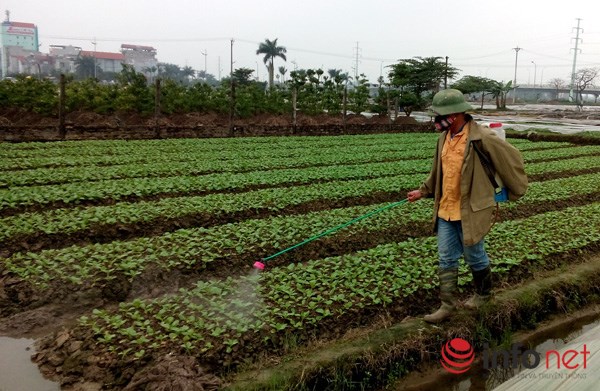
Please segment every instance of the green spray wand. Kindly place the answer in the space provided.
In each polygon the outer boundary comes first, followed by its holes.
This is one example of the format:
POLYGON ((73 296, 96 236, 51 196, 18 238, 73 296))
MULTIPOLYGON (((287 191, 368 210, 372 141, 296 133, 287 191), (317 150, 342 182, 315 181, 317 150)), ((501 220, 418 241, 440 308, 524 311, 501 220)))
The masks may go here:
POLYGON ((335 227, 329 229, 317 235, 311 237, 299 243, 278 252, 272 255, 254 263, 253 268, 260 270, 264 270, 266 262, 276 257, 294 249, 302 246, 310 242, 320 238, 341 229, 346 227, 354 223, 379 213, 392 208, 406 203, 409 199, 404 199, 404 200, 396 202, 369 212, 361 216, 355 218, 345 223, 339 225, 335 227))

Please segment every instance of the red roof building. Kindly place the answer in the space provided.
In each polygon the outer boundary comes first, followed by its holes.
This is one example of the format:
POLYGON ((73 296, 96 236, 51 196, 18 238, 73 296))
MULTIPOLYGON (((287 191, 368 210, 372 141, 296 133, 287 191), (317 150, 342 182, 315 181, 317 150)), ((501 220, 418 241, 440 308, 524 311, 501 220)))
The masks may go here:
POLYGON ((107 72, 113 72, 117 73, 122 71, 122 65, 125 61, 125 56, 120 53, 103 52, 95 51, 82 51, 78 54, 83 57, 91 57, 96 59, 96 64, 102 71, 107 72))
POLYGON ((83 50, 80 52, 80 56, 91 57, 98 59, 117 61, 121 61, 121 62, 125 60, 125 56, 123 54, 119 53, 104 52, 94 51, 86 51, 83 50))

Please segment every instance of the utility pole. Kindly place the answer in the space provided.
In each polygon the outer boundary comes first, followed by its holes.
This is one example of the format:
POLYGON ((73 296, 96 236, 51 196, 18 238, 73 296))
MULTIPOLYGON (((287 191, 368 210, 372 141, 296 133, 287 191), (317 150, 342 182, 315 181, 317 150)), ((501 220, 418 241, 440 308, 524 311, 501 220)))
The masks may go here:
POLYGON ((517 80, 517 72, 518 56, 518 52, 523 49, 518 47, 512 49, 515 50, 516 54, 515 59, 515 70, 513 84, 513 104, 514 104, 516 100, 517 80))
POLYGON ((204 57, 204 80, 206 83, 207 77, 207 51, 206 49, 201 53, 204 57))
POLYGON ((356 54, 355 63, 355 84, 358 80, 358 68, 360 52, 359 43, 357 40, 356 45, 355 51, 356 50, 355 56, 356 54))
POLYGON ((447 89, 448 73, 448 62, 449 58, 447 55, 445 58, 445 72, 444 85, 444 89, 447 89))
POLYGON ((65 101, 66 103, 65 88, 66 82, 65 75, 61 73, 60 77, 59 92, 59 137, 62 139, 64 139, 66 135, 65 118, 65 101))
POLYGON ((578 44, 580 39, 579 37, 580 29, 583 33, 583 29, 580 26, 580 22, 582 19, 576 17, 577 22, 576 33, 575 44, 574 53, 573 63, 571 77, 571 82, 569 96, 570 101, 573 102, 575 97, 574 93, 575 87, 576 64, 577 58, 577 54, 580 49, 578 49, 578 44))
POLYGON ((531 62, 534 66, 534 78, 533 87, 535 90, 536 84, 537 67, 537 66, 535 62, 536 61, 531 61, 531 62))
POLYGON ((234 110, 235 103, 234 98, 234 89, 233 66, 233 47, 234 41, 233 37, 230 41, 230 86, 231 90, 230 101, 229 129, 229 133, 230 137, 234 137, 234 128, 233 124, 234 110))
POLYGON ((218 56, 218 80, 221 81, 221 67, 220 56, 218 56))
POLYGON ((94 46, 94 77, 96 80, 97 76, 97 62, 96 56, 97 58, 96 48, 97 42, 96 37, 94 37, 94 41, 92 43, 94 46))

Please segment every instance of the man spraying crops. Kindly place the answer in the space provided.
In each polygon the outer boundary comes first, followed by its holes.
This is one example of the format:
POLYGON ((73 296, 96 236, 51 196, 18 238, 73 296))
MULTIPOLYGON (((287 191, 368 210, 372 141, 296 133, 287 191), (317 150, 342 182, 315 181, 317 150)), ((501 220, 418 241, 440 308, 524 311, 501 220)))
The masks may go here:
POLYGON ((484 248, 484 236, 491 230, 493 213, 496 202, 496 196, 489 170, 494 170, 508 193, 508 200, 517 200, 525 194, 528 183, 522 156, 517 149, 497 136, 494 131, 478 125, 466 112, 473 110, 459 90, 448 89, 439 92, 433 97, 432 110, 435 115, 435 126, 441 133, 438 141, 431 172, 419 189, 409 192, 407 196, 411 203, 425 196, 434 198, 433 228, 438 238, 440 294, 441 306, 437 311, 424 317, 427 322, 438 323, 452 316, 457 307, 458 259, 463 255, 472 272, 476 293, 464 304, 467 308, 476 309, 491 298, 492 283, 489 257, 484 248))

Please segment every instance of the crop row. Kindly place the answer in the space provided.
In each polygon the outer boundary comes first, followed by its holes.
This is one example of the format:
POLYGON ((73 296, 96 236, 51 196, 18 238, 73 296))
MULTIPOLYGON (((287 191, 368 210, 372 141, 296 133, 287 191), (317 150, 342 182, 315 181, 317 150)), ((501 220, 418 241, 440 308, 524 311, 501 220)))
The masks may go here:
MULTIPOLYGON (((148 140, 112 140, 68 141, 52 143, 7 144, 0 146, 0 157, 13 158, 26 158, 42 156, 54 157, 85 154, 87 156, 118 155, 139 155, 145 152, 155 152, 160 154, 181 152, 190 153, 212 153, 220 151, 253 150, 257 151, 279 149, 293 149, 299 147, 310 149, 316 147, 374 146, 401 142, 408 143, 419 143, 435 140, 436 135, 432 133, 406 133, 402 134, 387 134, 338 136, 269 137, 221 138, 186 139, 148 140)), ((520 142, 526 140, 514 140, 520 142)))
MULTIPOLYGON (((329 149, 325 151, 318 150, 309 152, 304 149, 299 150, 300 156, 288 157, 270 156, 259 159, 244 159, 240 158, 224 160, 219 156, 209 157, 196 154, 186 157, 184 161, 164 162, 160 165, 147 163, 131 163, 101 167, 87 166, 71 166, 56 168, 43 168, 5 172, 0 180, 0 187, 26 186, 134 178, 145 178, 175 176, 187 176, 204 175, 210 173, 241 172, 290 168, 312 167, 326 165, 340 165, 372 163, 409 159, 398 152, 404 150, 414 150, 416 145, 403 144, 392 146, 386 145, 378 148, 370 147, 329 149)), ((575 155, 600 154, 600 146, 588 146, 574 150, 570 148, 549 149, 524 152, 524 159, 529 162, 537 160, 575 155)), ((430 146, 419 148, 430 150, 430 146)), ((430 159, 429 155, 422 159, 430 159)), ((420 159, 412 158, 415 162, 420 159)))
MULTIPOLYGON (((90 157, 110 155, 115 156, 122 155, 131 156, 142 155, 147 152, 164 154, 177 153, 211 153, 221 151, 250 150, 294 149, 300 147, 310 149, 314 147, 323 148, 357 146, 375 146, 384 144, 432 142, 437 138, 437 134, 431 133, 407 133, 403 134, 388 134, 366 135, 338 136, 268 137, 233 138, 221 139, 180 139, 158 140, 124 140, 72 141, 57 142, 52 144, 46 143, 4 144, 0 146, 0 158, 15 158, 60 157, 84 155, 90 157)), ((533 143, 524 139, 508 139, 514 145, 524 145, 533 144, 544 147, 550 144, 557 146, 565 146, 570 144, 554 142, 550 143, 544 142, 533 143)))
POLYGON ((20 158, 7 156, 0 168, 4 170, 13 168, 18 169, 28 168, 82 165, 112 165, 133 162, 152 162, 159 157, 163 161, 179 161, 183 158, 192 159, 201 156, 210 160, 222 159, 227 160, 242 158, 255 159, 268 158, 273 156, 300 155, 300 151, 309 154, 316 155, 318 151, 335 150, 363 150, 367 148, 377 150, 406 150, 415 145, 428 145, 434 140, 429 134, 422 137, 416 138, 407 137, 394 140, 380 139, 368 140, 362 143, 346 140, 346 141, 329 138, 318 143, 314 142, 306 142, 301 138, 291 138, 289 143, 274 142, 270 145, 266 144, 261 148, 252 148, 252 142, 247 145, 237 143, 232 147, 227 143, 227 139, 222 139, 222 144, 219 149, 217 144, 213 149, 205 150, 201 146, 194 142, 172 146, 166 141, 169 148, 149 148, 143 145, 133 151, 125 153, 113 152, 108 151, 101 154, 93 150, 87 153, 60 152, 55 156, 33 156, 20 158))
MULTIPOLYGON (((293 158, 267 157, 260 159, 238 159, 234 160, 208 159, 201 156, 196 156, 184 161, 170 162, 165 162, 159 165, 146 163, 142 164, 137 163, 99 167, 84 167, 80 166, 55 168, 44 168, 6 172, 0 180, 7 186, 24 186, 106 180, 134 178, 143 178, 204 175, 209 174, 244 172, 264 170, 317 167, 324 166, 374 163, 400 160, 398 150, 378 150, 361 148, 361 149, 325 151, 307 153, 293 158)), ((404 146, 408 149, 415 147, 404 146)), ((420 159, 411 159, 415 161, 420 159)))
POLYGON ((134 203, 122 202, 114 205, 83 208, 50 210, 45 212, 25 213, 0 219, 0 241, 16 235, 30 234, 36 232, 65 234, 87 229, 95 225, 118 225, 143 222, 147 223, 166 218, 175 219, 188 215, 207 214, 216 217, 237 212, 266 210, 274 213, 296 205, 314 201, 335 203, 341 199, 367 196, 380 192, 392 193, 402 189, 412 188, 419 185, 423 178, 413 175, 400 175, 400 176, 361 180, 352 180, 336 181, 313 185, 294 186, 293 191, 286 187, 256 190, 238 194, 211 194, 204 196, 168 198, 152 201, 143 201, 134 203))
MULTIPOLYGON (((5 269, 35 285, 43 286, 50 281, 62 281, 77 285, 87 285, 104 284, 118 274, 123 274, 131 278, 142 273, 149 265, 154 265, 166 271, 178 268, 193 268, 197 271, 212 262, 220 262, 247 254, 267 256, 266 251, 279 249, 290 246, 305 239, 309 236, 326 230, 385 205, 382 204, 329 210, 301 215, 254 219, 207 228, 182 229, 156 237, 146 237, 133 240, 83 246, 73 246, 61 249, 42 251, 38 253, 18 253, 4 260, 5 269)), ((381 229, 402 226, 410 222, 425 222, 431 218, 432 202, 428 201, 417 204, 411 204, 403 208, 391 209, 385 213, 360 222, 344 230, 345 234, 366 230, 376 232, 381 229)))
POLYGON ((574 144, 565 142, 533 142, 529 141, 525 142, 517 142, 523 140, 518 140, 508 139, 507 141, 512 144, 516 146, 520 151, 535 150, 557 149, 564 148, 569 148, 574 147, 574 144))
POLYGON ((586 156, 548 161, 544 161, 536 163, 525 164, 525 170, 528 176, 552 173, 556 173, 574 171, 592 169, 600 167, 600 159, 596 156, 586 156))
POLYGON ((593 156, 600 156, 600 146, 595 145, 587 146, 573 146, 558 148, 553 148, 538 150, 528 150, 526 146, 520 145, 519 149, 523 152, 523 156, 526 162, 533 162, 541 160, 564 158, 576 156, 584 156, 588 155, 593 156))
POLYGON ((598 185, 600 182, 600 173, 594 173, 570 177, 530 183, 526 195, 517 202, 509 202, 501 204, 501 209, 513 209, 521 207, 524 204, 528 204, 544 202, 553 202, 559 200, 566 200, 600 192, 600 188, 598 185))
MULTIPOLYGON (((330 210, 299 215, 246 220, 241 222, 206 228, 183 229, 155 237, 147 237, 126 241, 42 251, 38 253, 18 253, 5 260, 5 269, 36 285, 43 285, 50 281, 62 281, 77 285, 103 284, 118 274, 124 274, 131 278, 142 273, 150 264, 166 270, 177 268, 193 268, 198 270, 210 263, 242 258, 246 255, 265 258, 269 252, 288 247, 318 233, 386 205, 382 204, 330 210)), ((600 181, 600 173, 532 183, 526 196, 520 202, 504 204, 503 208, 514 209, 538 202, 554 202, 597 192, 600 181)), ((426 201, 395 208, 361 221, 343 230, 345 236, 359 231, 363 235, 376 234, 383 230, 396 230, 402 233, 402 228, 414 224, 428 224, 431 218, 432 201, 426 201)))
MULTIPOLYGON (((159 178, 134 178, 109 180, 86 183, 70 183, 57 185, 18 187, 0 190, 0 210, 18 208, 30 205, 43 205, 59 202, 66 205, 99 200, 119 200, 129 197, 141 198, 165 194, 174 194, 224 192, 246 190, 258 187, 275 187, 293 184, 306 184, 318 181, 327 181, 374 178, 402 174, 428 173, 431 163, 430 159, 410 160, 341 166, 323 166, 307 168, 258 171, 243 173, 223 173, 198 176, 182 176, 159 178)), ((600 161, 594 156, 580 158, 528 164, 526 168, 528 174, 546 172, 565 169, 559 167, 585 168, 600 167, 600 161)))
MULTIPOLYGON (((308 155, 316 156, 326 151, 337 151, 340 155, 371 150, 375 153, 389 151, 399 151, 397 158, 423 158, 432 156, 435 145, 435 138, 412 139, 407 137, 393 139, 388 142, 378 142, 371 145, 352 144, 328 145, 325 141, 317 145, 306 145, 301 142, 303 138, 298 138, 296 143, 289 147, 279 148, 274 145, 269 149, 253 150, 242 146, 234 150, 228 150, 225 146, 220 150, 207 152, 191 149, 175 150, 169 154, 150 149, 142 148, 135 153, 114 155, 109 153, 95 156, 91 156, 84 154, 71 154, 63 156, 47 157, 16 158, 12 159, 5 158, 0 161, 0 170, 5 171, 40 168, 80 166, 109 166, 129 164, 155 164, 157 160, 164 162, 179 162, 204 160, 235 161, 252 159, 257 160, 272 159, 276 157, 283 159, 308 155)), ((542 142, 522 145, 523 150, 530 148, 535 149, 551 149, 571 146, 571 144, 563 143, 542 142)))
MULTIPOLYGON (((240 362, 259 346, 280 347, 281 336, 294 336, 301 340, 332 320, 343 325, 347 320, 360 318, 368 308, 369 312, 400 304, 418 291, 432 296, 436 283, 436 242, 433 236, 383 245, 349 255, 328 258, 271 269, 257 277, 230 278, 224 281, 199 282, 194 289, 181 290, 180 294, 153 300, 138 300, 121 304, 117 310, 96 310, 89 316, 81 319, 81 326, 92 331, 95 339, 107 350, 129 361, 144 358, 158 352, 177 351, 196 356, 225 358, 224 363, 240 362)), ((600 203, 547 213, 522 220, 499 223, 488 237, 488 250, 496 273, 503 274, 524 263, 533 264, 543 262, 546 256, 583 248, 600 241, 600 225, 589 226, 588 222, 600 214, 600 203), (572 240, 575 232, 578 240, 572 240)), ((460 282, 464 284, 470 280, 470 275, 463 266, 460 282)))
MULTIPOLYGON (((103 225, 122 225, 151 222, 167 218, 174 219, 189 215, 208 214, 216 217, 230 213, 264 209, 274 212, 304 203, 318 201, 328 203, 351 197, 362 197, 381 192, 393 192, 403 189, 415 188, 420 185, 425 176, 413 175, 402 175, 398 176, 363 180, 336 181, 313 185, 295 186, 291 192, 289 188, 276 188, 256 190, 238 194, 212 194, 205 196, 166 198, 155 201, 143 201, 135 203, 122 202, 114 205, 69 209, 60 209, 41 212, 25 213, 0 219, 0 242, 15 237, 39 233, 52 234, 61 233, 66 234, 89 229, 94 226, 103 225)), ((541 172, 566 170, 599 165, 598 159, 589 157, 527 165, 527 171, 541 172)))
POLYGON ((91 158, 80 156, 72 156, 52 158, 42 158, 31 160, 14 160, 4 162, 5 168, 16 169, 31 168, 27 165, 36 165, 33 167, 50 167, 55 168, 67 166, 112 166, 116 165, 154 163, 158 160, 165 162, 196 162, 201 165, 203 161, 229 163, 227 162, 275 160, 293 159, 304 156, 317 156, 321 153, 335 151, 340 155, 364 152, 367 148, 375 153, 397 152, 397 159, 403 158, 407 159, 425 157, 424 148, 426 144, 392 144, 388 145, 380 145, 369 148, 363 146, 335 147, 316 147, 308 149, 299 145, 295 148, 258 151, 249 150, 233 151, 221 151, 208 154, 195 151, 187 152, 176 152, 169 154, 162 154, 150 151, 140 155, 122 155, 116 156, 104 155, 91 158))
POLYGON ((270 171, 257 171, 245 173, 224 173, 199 176, 184 176, 160 178, 142 178, 111 180, 86 183, 73 183, 57 185, 22 187, 0 190, 0 210, 28 205, 42 205, 60 201, 66 204, 76 204, 83 201, 111 199, 118 200, 129 196, 146 197, 164 193, 173 193, 177 194, 234 191, 255 187, 272 187, 293 184, 309 184, 314 182, 373 178, 402 175, 423 174, 429 171, 431 164, 427 159, 413 161, 404 161, 377 163, 359 165, 314 167, 310 169, 286 169, 270 171))

